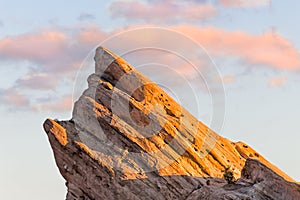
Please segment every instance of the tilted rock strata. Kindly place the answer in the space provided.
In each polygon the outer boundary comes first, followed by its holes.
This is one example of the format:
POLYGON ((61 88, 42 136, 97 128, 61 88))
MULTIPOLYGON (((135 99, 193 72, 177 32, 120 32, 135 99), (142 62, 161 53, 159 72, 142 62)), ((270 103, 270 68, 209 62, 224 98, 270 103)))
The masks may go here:
POLYGON ((44 127, 48 135, 50 143, 53 149, 56 161, 60 171, 63 176, 67 181, 68 192, 67 197, 68 200, 79 199, 186 199, 190 200, 203 199, 211 200, 220 199, 264 199, 268 200, 272 199, 276 200, 281 199, 300 199, 300 186, 295 183, 288 182, 257 160, 248 159, 242 171, 242 176, 233 184, 227 184, 224 179, 213 178, 209 177, 196 177, 181 175, 162 176, 156 172, 146 173, 146 177, 138 177, 134 179, 124 179, 124 175, 119 171, 115 171, 101 160, 100 161, 97 154, 82 143, 78 142, 78 136, 72 122, 57 122, 49 119, 44 123, 44 127))
POLYGON ((48 134, 49 140, 55 155, 56 162, 60 172, 66 180, 68 189, 67 200, 84 199, 148 199, 183 199, 189 195, 194 190, 203 185, 203 181, 201 178, 197 178, 186 176, 160 176, 157 172, 147 173, 147 178, 139 178, 127 180, 122 177, 124 175, 119 171, 115 171, 105 163, 97 158, 97 154, 81 143, 76 141, 76 133, 72 123, 68 122, 60 122, 61 125, 52 120, 47 120, 44 124, 44 128, 48 134), (54 134, 53 130, 62 130, 63 126, 67 127, 68 138, 64 137, 60 134, 54 134))
POLYGON ((269 168, 264 165, 260 161, 252 159, 247 159, 246 163, 243 169, 241 178, 237 180, 234 184, 226 184, 222 186, 213 186, 205 185, 198 189, 192 192, 186 200, 203 199, 209 200, 224 199, 242 199, 246 200, 250 199, 259 200, 269 199, 276 200, 295 200, 300 199, 300 186, 296 183, 292 182, 288 182, 269 168))
MULTIPOLYGON (((56 161, 61 173, 67 181, 68 191, 67 199, 126 199, 185 199, 199 188, 203 188, 205 181, 203 177, 209 177, 222 178, 224 169, 230 166, 234 171, 235 177, 240 177, 242 169, 247 158, 251 157, 258 160, 288 181, 294 181, 267 161, 259 154, 242 142, 234 143, 216 134, 179 105, 165 92, 157 85, 144 76, 119 57, 100 46, 96 52, 95 60, 96 64, 95 73, 88 78, 89 87, 74 105, 72 121, 64 122, 57 122, 49 119, 44 123, 44 127, 49 137, 56 161)), ((218 178, 211 181, 217 183, 218 178)))

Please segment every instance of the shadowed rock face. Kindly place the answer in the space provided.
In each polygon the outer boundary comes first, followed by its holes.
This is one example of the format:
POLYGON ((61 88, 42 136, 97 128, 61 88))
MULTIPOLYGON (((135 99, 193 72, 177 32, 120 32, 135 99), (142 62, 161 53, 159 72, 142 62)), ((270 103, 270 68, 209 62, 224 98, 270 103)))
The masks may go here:
POLYGON ((288 182, 269 168, 257 160, 248 158, 242 171, 241 178, 237 180, 234 184, 225 184, 221 186, 204 186, 192 192, 186 200, 201 199, 213 200, 218 199, 242 199, 246 200, 249 199, 284 200, 293 200, 300 199, 300 185, 292 182, 288 182))
POLYGON ((211 130, 178 104, 165 92, 157 85, 144 76, 119 57, 100 46, 96 51, 95 62, 95 73, 90 75, 88 79, 88 86, 74 106, 72 119, 68 121, 56 121, 49 119, 44 122, 44 127, 52 147, 57 165, 62 175, 66 180, 68 189, 67 200, 76 199, 300 199, 299 186, 289 177, 266 160, 249 146, 241 142, 234 143, 220 136, 211 130), (234 184, 228 184, 222 179, 224 171, 227 166, 231 168, 236 179, 242 177, 234 184))

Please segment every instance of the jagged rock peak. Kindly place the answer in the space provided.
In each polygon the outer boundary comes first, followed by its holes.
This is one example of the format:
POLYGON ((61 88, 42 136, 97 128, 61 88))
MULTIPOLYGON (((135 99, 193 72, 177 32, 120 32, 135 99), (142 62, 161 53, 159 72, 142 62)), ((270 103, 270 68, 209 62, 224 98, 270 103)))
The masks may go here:
POLYGON ((71 121, 55 121, 48 118, 43 125, 54 153, 56 163, 62 175, 66 180, 68 189, 67 199, 200 199, 227 199, 231 196, 240 199, 274 199, 284 197, 291 199, 299 196, 299 187, 292 179, 269 162, 249 146, 241 142, 232 142, 220 136, 198 120, 176 102, 156 84, 135 69, 121 58, 101 46, 96 50, 95 61, 95 72, 88 77, 88 87, 74 105, 73 114, 71 121), (227 184, 223 178, 224 170, 230 167, 236 180, 241 177, 235 184, 227 184), (282 196, 276 194, 279 190, 282 196), (273 183, 279 187, 272 187, 273 183), (266 179, 261 180, 266 175, 266 179))

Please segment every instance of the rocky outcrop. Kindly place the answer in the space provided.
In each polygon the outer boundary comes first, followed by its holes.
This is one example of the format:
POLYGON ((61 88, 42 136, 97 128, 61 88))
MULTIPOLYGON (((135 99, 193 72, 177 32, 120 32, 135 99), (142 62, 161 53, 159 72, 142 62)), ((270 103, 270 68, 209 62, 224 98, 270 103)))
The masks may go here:
POLYGON ((205 185, 198 189, 193 192, 186 200, 203 199, 209 200, 222 199, 242 199, 246 200, 250 199, 283 200, 293 200, 300 199, 300 186, 297 184, 292 182, 288 182, 269 168, 257 160, 252 159, 248 158, 242 172, 242 177, 232 184, 227 184, 215 186, 205 185))
POLYGON ((178 104, 162 89, 123 60, 103 47, 99 47, 96 52, 95 61, 95 72, 88 77, 88 86, 74 106, 72 119, 68 121, 55 121, 48 118, 44 124, 44 128, 48 135, 57 165, 62 175, 66 179, 68 190, 67 199, 202 199, 274 199, 299 197, 299 185, 295 184, 292 179, 270 163, 250 147, 242 142, 234 143, 220 136, 211 130, 178 104), (224 169, 230 167, 236 179, 241 178, 234 184, 227 184, 223 177, 224 169), (283 196, 277 196, 278 191, 283 196))

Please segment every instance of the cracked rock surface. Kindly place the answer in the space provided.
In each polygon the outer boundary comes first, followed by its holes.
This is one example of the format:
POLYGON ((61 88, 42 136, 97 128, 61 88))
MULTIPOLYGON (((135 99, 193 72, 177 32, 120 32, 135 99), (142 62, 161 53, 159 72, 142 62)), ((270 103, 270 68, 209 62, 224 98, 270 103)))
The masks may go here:
POLYGON ((99 47, 96 51, 95 60, 95 72, 88 77, 88 87, 75 103, 71 121, 60 121, 48 119, 44 122, 44 128, 48 136, 58 168, 65 179, 68 190, 66 200, 82 199, 216 199, 300 199, 300 186, 286 174, 270 163, 261 155, 243 142, 232 142, 220 136, 198 120, 176 102, 162 89, 119 57, 103 47, 99 47), (230 167, 237 182, 229 184, 223 179, 224 170, 230 167))

